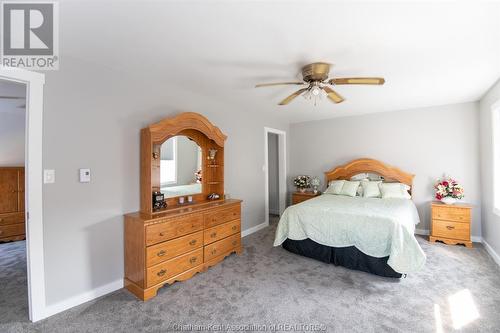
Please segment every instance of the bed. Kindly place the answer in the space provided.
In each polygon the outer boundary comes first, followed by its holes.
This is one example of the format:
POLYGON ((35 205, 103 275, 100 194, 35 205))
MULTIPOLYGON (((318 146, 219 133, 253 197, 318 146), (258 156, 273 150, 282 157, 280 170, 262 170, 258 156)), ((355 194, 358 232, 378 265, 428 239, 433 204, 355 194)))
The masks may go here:
MULTIPOLYGON (((281 246, 291 252, 337 265, 386 277, 399 278, 407 274, 419 271, 425 263, 426 257, 414 235, 415 225, 419 223, 418 213, 412 200, 399 198, 367 198, 360 196, 351 197, 342 195, 322 194, 322 195, 287 208, 281 217, 276 232, 274 246, 281 246)), ((361 174, 377 174, 386 182, 397 182, 407 185, 409 197, 411 196, 413 176, 376 160, 368 159, 359 159, 326 172, 326 183, 335 180, 349 180, 361 174)))

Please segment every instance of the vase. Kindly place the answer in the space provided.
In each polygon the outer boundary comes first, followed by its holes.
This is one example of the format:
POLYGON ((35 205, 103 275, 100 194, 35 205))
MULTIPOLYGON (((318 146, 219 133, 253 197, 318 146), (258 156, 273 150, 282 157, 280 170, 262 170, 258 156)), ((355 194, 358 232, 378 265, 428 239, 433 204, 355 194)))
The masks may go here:
POLYGON ((452 197, 443 197, 440 201, 445 204, 450 205, 455 204, 457 201, 457 199, 452 197))

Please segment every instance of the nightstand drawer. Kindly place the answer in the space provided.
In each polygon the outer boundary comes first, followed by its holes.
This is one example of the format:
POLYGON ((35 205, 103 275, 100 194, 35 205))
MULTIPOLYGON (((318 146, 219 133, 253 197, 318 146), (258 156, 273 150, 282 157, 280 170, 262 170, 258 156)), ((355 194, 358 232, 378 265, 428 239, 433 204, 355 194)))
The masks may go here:
POLYGON ((471 210, 467 208, 449 207, 438 207, 434 206, 432 209, 432 219, 447 220, 459 222, 469 223, 471 219, 471 210))
POLYGON ((432 223, 433 223, 432 228, 432 235, 436 237, 442 237, 452 239, 466 240, 470 240, 470 225, 467 223, 454 222, 434 219, 432 223))

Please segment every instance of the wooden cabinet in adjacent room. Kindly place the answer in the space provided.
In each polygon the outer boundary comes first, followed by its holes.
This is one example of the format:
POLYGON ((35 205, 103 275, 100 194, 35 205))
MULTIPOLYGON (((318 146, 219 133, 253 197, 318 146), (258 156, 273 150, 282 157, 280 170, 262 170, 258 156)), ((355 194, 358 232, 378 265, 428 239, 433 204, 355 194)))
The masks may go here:
POLYGON ((25 176, 24 167, 0 167, 0 242, 20 240, 25 239, 25 203, 24 178, 25 176))

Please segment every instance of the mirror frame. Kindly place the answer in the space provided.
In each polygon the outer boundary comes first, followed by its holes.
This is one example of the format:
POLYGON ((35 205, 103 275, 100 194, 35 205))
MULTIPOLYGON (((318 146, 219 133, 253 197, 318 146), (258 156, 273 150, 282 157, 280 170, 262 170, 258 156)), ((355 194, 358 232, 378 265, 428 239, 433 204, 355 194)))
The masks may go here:
MULTIPOLYGON (((141 130, 141 212, 150 214, 163 212, 164 210, 153 212, 152 193, 160 190, 160 160, 159 155, 161 144, 173 136, 182 135, 189 137, 201 147, 202 155, 202 193, 193 195, 194 204, 206 202, 209 194, 217 193, 222 201, 224 195, 224 143, 227 138, 218 127, 214 126, 209 120, 200 114, 191 112, 186 112, 150 125, 141 130), (217 153, 213 160, 208 159, 210 149, 216 149, 217 153)), ((178 196, 165 199, 168 208, 179 207, 178 196)))

